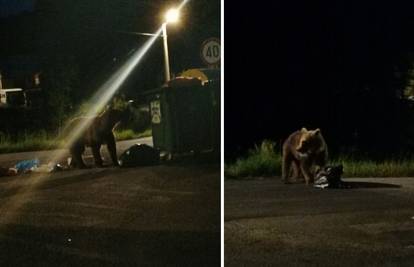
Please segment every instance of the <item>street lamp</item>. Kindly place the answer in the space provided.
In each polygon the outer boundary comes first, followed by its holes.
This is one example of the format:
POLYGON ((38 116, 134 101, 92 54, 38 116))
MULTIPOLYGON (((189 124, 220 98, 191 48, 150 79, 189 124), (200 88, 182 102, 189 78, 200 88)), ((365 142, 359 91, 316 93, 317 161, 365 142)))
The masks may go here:
POLYGON ((167 83, 170 79, 170 74, 169 57, 168 52, 167 33, 167 24, 170 23, 175 23, 178 21, 179 17, 179 13, 178 9, 172 9, 168 10, 165 16, 165 21, 162 25, 163 39, 164 48, 165 68, 165 79, 167 83))

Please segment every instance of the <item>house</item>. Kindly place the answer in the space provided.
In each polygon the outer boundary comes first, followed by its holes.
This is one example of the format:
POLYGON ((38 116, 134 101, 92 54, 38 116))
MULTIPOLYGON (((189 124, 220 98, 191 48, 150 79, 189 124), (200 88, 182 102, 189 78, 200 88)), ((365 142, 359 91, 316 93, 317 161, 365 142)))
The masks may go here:
POLYGON ((21 107, 25 106, 34 107, 38 102, 38 96, 41 89, 40 85, 41 81, 41 75, 40 68, 36 62, 36 61, 29 57, 21 56, 15 56, 5 59, 0 59, 0 107, 21 107))

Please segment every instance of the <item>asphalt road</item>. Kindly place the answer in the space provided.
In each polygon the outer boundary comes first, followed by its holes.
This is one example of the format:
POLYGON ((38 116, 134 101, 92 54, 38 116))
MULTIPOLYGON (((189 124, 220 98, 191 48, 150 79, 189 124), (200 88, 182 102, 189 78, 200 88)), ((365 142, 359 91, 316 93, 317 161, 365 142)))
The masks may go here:
POLYGON ((285 185, 278 179, 269 179, 242 180, 225 180, 225 266, 414 266, 414 178, 399 178, 345 179, 352 189, 318 189, 302 184, 285 185))
MULTIPOLYGON (((201 266, 220 266, 220 164, 204 163, 183 160, 179 163, 171 163, 150 167, 128 168, 92 168, 84 170, 71 170, 50 174, 29 174, 13 177, 0 177, 0 266, 201 266)), ((32 152, 0 156, 9 161, 40 155, 32 152)), ((137 140, 117 144, 121 151, 137 140)))

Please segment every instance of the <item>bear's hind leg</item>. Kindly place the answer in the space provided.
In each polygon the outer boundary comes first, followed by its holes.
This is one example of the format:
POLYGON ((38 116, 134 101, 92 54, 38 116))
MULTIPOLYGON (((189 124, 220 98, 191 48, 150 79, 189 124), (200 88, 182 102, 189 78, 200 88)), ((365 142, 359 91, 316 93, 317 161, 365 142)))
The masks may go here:
POLYGON ((116 143, 115 138, 112 132, 107 136, 106 145, 107 143, 107 148, 112 160, 114 166, 119 166, 117 154, 116 147, 116 143))
POLYGON ((292 163, 292 168, 293 174, 292 176, 295 180, 296 178, 296 181, 300 179, 303 180, 303 176, 300 168, 300 162, 296 160, 293 160, 292 163))
POLYGON ((91 147, 95 163, 96 166, 101 167, 103 166, 103 162, 101 157, 100 150, 101 145, 99 144, 93 144, 91 147))
POLYGON ((70 166, 80 168, 86 168, 86 166, 82 158, 82 153, 83 153, 85 149, 83 144, 77 143, 75 143, 70 149, 70 153, 72 157, 72 162, 71 160, 70 166))
POLYGON ((292 158, 290 156, 286 155, 284 155, 282 161, 282 179, 284 182, 285 183, 289 183, 289 176, 291 168, 292 160, 292 158))

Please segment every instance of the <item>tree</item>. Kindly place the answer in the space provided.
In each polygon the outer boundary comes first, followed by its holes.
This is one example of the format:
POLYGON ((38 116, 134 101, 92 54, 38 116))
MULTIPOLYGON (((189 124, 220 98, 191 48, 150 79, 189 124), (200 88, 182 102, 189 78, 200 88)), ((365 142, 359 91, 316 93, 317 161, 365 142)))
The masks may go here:
POLYGON ((80 103, 77 92, 79 86, 78 69, 72 58, 63 56, 61 57, 56 57, 46 63, 43 70, 42 77, 42 84, 41 84, 45 100, 45 105, 42 109, 41 115, 44 116, 46 124, 44 128, 55 129, 62 126, 64 121, 73 113, 74 108, 78 106, 80 103))

